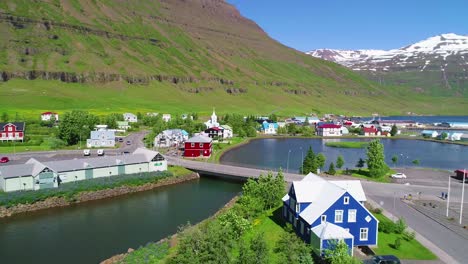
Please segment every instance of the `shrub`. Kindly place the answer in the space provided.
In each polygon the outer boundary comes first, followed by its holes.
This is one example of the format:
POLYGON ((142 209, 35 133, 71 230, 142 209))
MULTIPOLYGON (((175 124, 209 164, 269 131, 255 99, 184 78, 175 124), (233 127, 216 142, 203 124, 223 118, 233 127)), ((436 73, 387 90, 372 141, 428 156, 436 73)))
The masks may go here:
POLYGON ((382 209, 380 208, 375 208, 371 211, 376 214, 381 214, 382 213, 382 209))
POLYGON ((380 225, 378 227, 379 231, 389 234, 390 233, 394 233, 395 231, 395 224, 392 222, 388 221, 384 221, 378 224, 380 225))
POLYGON ((403 237, 406 241, 410 241, 414 240, 415 236, 416 235, 414 231, 412 232, 405 230, 402 235, 403 237))
POLYGON ((394 243, 393 246, 395 249, 399 249, 401 246, 401 238, 396 238, 394 243))
POLYGON ((402 234, 405 230, 407 227, 405 220, 403 218, 399 218, 395 224, 394 225, 394 232, 397 234, 402 234))

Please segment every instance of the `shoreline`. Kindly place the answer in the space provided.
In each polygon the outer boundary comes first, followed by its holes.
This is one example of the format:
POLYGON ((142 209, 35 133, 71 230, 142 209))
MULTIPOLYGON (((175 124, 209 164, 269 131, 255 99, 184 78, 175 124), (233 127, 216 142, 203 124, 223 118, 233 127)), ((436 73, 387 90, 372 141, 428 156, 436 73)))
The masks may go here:
POLYGON ((60 207, 65 207, 103 199, 107 199, 128 194, 147 191, 164 186, 172 185, 201 178, 198 173, 193 172, 182 176, 165 178, 155 183, 148 183, 137 186, 129 186, 125 185, 114 188, 95 191, 86 191, 79 193, 75 200, 70 201, 63 197, 51 197, 41 201, 30 204, 18 204, 8 208, 4 206, 0 206, 0 219, 30 212, 60 207))
MULTIPOLYGON (((193 228, 204 223, 213 219, 222 213, 229 209, 236 203, 239 198, 238 194, 231 199, 212 215, 190 227, 189 229, 193 228)), ((132 252, 139 249, 128 248, 127 252, 122 253, 114 255, 98 263, 102 264, 112 264, 123 263, 122 261, 132 252)), ((170 235, 166 238, 161 239, 155 242, 147 242, 146 245, 150 243, 160 244, 161 243, 167 242, 170 244, 170 248, 174 247, 177 243, 178 233, 170 235)), ((144 247, 144 245, 140 245, 140 247, 144 247)))

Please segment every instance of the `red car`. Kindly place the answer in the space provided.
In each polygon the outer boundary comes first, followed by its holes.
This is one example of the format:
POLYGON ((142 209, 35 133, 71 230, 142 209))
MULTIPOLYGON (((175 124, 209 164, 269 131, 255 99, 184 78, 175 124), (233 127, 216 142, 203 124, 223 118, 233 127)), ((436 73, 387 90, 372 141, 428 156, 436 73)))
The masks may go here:
POLYGON ((0 163, 5 163, 9 162, 9 158, 7 157, 3 157, 0 159, 0 163))

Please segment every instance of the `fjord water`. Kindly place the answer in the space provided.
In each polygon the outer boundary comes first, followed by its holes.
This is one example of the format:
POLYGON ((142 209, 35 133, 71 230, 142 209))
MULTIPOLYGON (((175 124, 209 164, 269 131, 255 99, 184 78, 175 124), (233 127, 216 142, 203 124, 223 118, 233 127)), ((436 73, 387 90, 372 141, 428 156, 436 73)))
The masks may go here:
POLYGON ((34 213, 20 215, 7 219, 0 220, 0 263, 97 263, 116 254, 126 252, 128 248, 136 248, 150 241, 157 241, 177 232, 177 227, 188 222, 193 224, 205 219, 214 213, 232 198, 241 191, 241 183, 204 178, 197 180, 191 181, 150 191, 63 208, 46 210, 34 213))
MULTIPOLYGON (((326 142, 347 141, 369 141, 372 139, 312 139, 290 138, 271 138, 254 140, 248 144, 239 147, 228 152, 221 157, 221 163, 225 164, 250 167, 271 169, 275 170, 281 168, 286 171, 289 167, 289 172, 298 172, 301 165, 303 156, 305 156, 310 145, 316 153, 322 152, 327 158, 326 164, 323 169, 327 170, 330 163, 336 161, 338 155, 343 155, 345 162, 344 168, 355 168, 357 161, 361 158, 366 159, 366 149, 338 148, 325 146, 326 142)), ((386 157, 386 161, 389 166, 393 167, 391 159, 393 155, 398 155, 398 160, 397 167, 425 167, 452 170, 468 167, 468 146, 417 140, 393 139, 380 139, 384 146, 386 157), (414 165, 412 161, 417 159, 421 163, 414 165)))

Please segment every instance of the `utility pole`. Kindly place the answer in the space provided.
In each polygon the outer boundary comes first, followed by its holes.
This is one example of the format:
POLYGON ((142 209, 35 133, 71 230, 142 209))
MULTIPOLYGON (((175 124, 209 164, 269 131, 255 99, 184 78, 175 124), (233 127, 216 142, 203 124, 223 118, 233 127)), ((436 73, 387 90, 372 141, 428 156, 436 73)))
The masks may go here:
POLYGON ((446 216, 448 219, 449 213, 449 204, 450 198, 451 182, 451 177, 449 174, 448 188, 447 199, 447 203, 446 216))
POLYGON ((462 188, 462 194, 461 201, 460 216, 459 223, 461 226, 462 222, 463 206, 464 200, 464 190, 465 184, 466 178, 465 180, 466 169, 464 169, 463 174, 463 178, 462 176, 463 181, 462 188))

